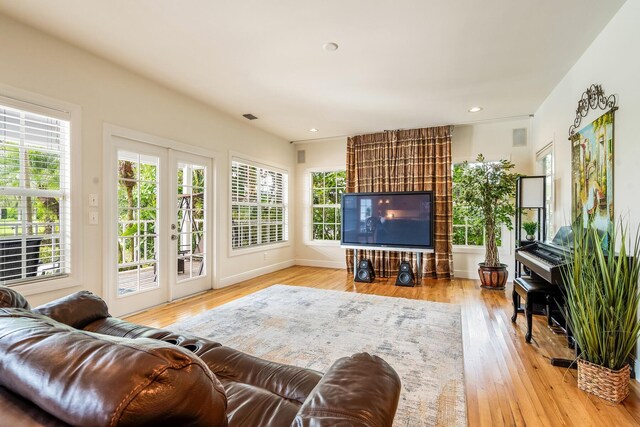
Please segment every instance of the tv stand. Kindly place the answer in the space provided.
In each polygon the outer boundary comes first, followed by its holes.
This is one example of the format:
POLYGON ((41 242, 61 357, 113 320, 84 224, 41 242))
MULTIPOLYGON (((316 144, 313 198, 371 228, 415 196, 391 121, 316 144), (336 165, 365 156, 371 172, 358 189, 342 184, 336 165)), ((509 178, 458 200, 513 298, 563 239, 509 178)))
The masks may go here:
POLYGON ((422 275, 422 257, 417 256, 424 253, 434 253, 433 249, 400 248, 396 247, 377 247, 361 246, 341 245, 341 248, 348 249, 353 249, 354 253, 353 263, 354 267, 354 280, 356 279, 358 260, 358 250, 372 250, 392 252, 414 252, 416 255, 417 264, 416 267, 416 283, 419 284, 421 283, 422 275))

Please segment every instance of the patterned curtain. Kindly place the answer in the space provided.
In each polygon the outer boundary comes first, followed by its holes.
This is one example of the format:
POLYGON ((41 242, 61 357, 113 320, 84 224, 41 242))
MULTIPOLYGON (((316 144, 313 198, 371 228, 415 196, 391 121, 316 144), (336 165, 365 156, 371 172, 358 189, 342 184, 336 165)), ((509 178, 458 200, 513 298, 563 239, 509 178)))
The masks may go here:
MULTIPOLYGON (((433 191, 435 206, 435 249, 433 254, 422 254, 422 277, 449 278, 453 277, 452 255, 452 182, 451 159, 451 126, 407 130, 387 131, 373 134, 350 137, 347 142, 347 179, 346 192, 370 192, 433 191)), ((415 272, 416 267, 416 255, 412 252, 394 252, 370 250, 358 250, 359 259, 370 259, 374 267, 377 276, 388 277, 396 274, 401 260, 411 261, 415 272)), ((353 273, 353 250, 347 250, 346 257, 347 269, 353 273)))

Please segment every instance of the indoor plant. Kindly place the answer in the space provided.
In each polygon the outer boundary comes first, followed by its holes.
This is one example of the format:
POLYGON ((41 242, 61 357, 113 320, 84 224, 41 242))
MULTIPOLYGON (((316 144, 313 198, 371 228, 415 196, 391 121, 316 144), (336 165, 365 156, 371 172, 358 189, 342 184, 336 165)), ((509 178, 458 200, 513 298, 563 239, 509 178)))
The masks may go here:
POLYGON ((526 234, 526 239, 532 242, 535 238, 535 233, 537 230, 538 225, 537 222, 533 221, 527 221, 522 223, 522 228, 525 230, 526 234))
POLYGON ((486 161, 483 155, 479 154, 474 163, 464 162, 462 166, 460 176, 454 190, 455 201, 460 204, 467 220, 473 225, 484 227, 485 239, 485 261, 479 264, 478 271, 483 288, 498 289, 503 289, 507 279, 508 273, 506 264, 500 264, 496 235, 503 223, 510 231, 512 227, 512 218, 515 213, 514 201, 517 173, 510 172, 516 165, 506 160, 492 162, 486 161))
POLYGON ((582 226, 574 227, 573 257, 563 270, 568 314, 567 321, 572 331, 578 349, 578 388, 618 404, 628 395, 630 371, 628 360, 639 339, 640 323, 637 318, 639 301, 638 282, 640 274, 640 237, 637 230, 633 238, 627 239, 627 227, 621 222, 605 236, 601 236, 597 230, 589 225, 585 231, 582 226))

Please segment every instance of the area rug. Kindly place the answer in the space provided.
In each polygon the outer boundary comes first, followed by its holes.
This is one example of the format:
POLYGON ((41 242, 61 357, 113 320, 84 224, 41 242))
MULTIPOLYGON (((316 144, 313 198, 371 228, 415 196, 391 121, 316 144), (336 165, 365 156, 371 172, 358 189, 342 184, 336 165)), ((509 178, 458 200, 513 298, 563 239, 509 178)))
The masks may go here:
POLYGON ((261 358, 325 372, 336 359, 359 352, 366 352, 380 356, 394 368, 401 378, 402 389, 394 426, 466 426, 466 409, 463 372, 463 353, 460 309, 458 305, 282 285, 275 285, 173 325, 169 329, 208 338, 261 358))

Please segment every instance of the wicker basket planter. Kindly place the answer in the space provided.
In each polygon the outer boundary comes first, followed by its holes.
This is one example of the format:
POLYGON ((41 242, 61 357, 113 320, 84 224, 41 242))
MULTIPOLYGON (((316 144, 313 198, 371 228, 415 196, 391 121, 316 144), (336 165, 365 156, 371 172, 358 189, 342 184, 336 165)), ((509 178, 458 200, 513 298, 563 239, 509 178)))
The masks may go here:
POLYGON ((616 371, 589 362, 578 358, 578 387, 582 390, 608 401, 617 404, 623 401, 629 395, 630 373, 630 367, 628 364, 616 371))

